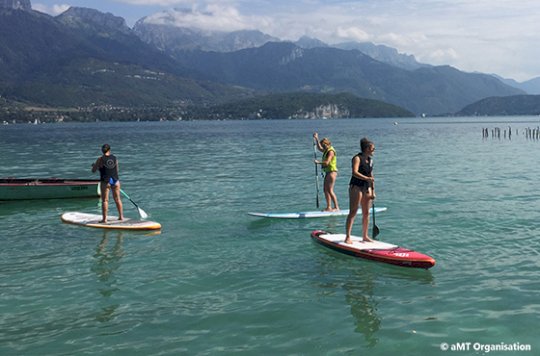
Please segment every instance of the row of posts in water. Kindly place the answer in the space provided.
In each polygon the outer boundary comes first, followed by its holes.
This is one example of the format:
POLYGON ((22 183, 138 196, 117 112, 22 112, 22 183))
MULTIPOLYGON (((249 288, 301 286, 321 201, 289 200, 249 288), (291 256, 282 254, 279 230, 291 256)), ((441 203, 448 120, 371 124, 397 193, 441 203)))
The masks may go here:
MULTIPOLYGON (((518 129, 513 130, 509 125, 508 129, 501 130, 501 128, 497 127, 491 129, 487 128, 483 128, 482 131, 483 138, 487 138, 489 137, 501 139, 501 137, 505 139, 512 139, 512 135, 514 131, 516 136, 519 135, 518 129)), ((536 140, 540 139, 540 126, 535 128, 527 128, 523 129, 526 139, 532 139, 536 140)))

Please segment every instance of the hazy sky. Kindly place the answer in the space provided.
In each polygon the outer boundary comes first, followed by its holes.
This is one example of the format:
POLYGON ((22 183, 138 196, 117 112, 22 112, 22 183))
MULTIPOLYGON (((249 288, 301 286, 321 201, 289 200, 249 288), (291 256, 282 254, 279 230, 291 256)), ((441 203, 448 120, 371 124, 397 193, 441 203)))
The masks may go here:
POLYGON ((284 40, 295 40, 304 35, 317 38, 331 44, 346 41, 371 42, 397 48, 400 52, 414 55, 418 61, 435 65, 450 65, 467 72, 492 73, 521 81, 540 76, 540 0, 357 0, 209 0, 205 1, 185 0, 58 0, 32 0, 33 9, 55 15, 72 6, 88 7, 123 17, 131 28, 139 18, 174 9, 184 10, 176 14, 179 24, 209 29, 222 30, 256 29, 284 40))

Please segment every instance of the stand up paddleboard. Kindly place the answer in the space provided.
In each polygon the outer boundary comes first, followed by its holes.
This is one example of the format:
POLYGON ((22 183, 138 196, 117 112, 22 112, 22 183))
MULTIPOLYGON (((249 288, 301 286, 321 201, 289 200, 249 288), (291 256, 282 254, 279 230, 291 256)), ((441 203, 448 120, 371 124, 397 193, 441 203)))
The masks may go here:
POLYGON ((316 230, 311 233, 311 237, 318 243, 333 250, 356 257, 382 262, 405 267, 409 267, 429 269, 435 265, 435 260, 430 256, 411 250, 381 241, 363 242, 362 237, 352 236, 353 244, 345 244, 345 234, 334 234, 320 230, 316 230))
MULTIPOLYGON (((344 210, 330 212, 322 211, 309 211, 301 212, 283 213, 271 212, 267 213, 249 212, 248 215, 259 217, 268 218, 291 219, 315 218, 319 218, 337 216, 346 216, 349 214, 349 210, 348 209, 344 210)), ((375 209, 375 213, 387 211, 387 207, 376 207, 375 209)), ((361 212, 359 209, 359 215, 361 212)))
POLYGON ((107 229, 130 230, 157 230, 161 229, 161 225, 159 223, 151 221, 138 220, 127 218, 119 222, 118 217, 110 216, 109 215, 107 223, 101 223, 102 215, 77 212, 68 212, 61 215, 61 219, 64 223, 68 223, 88 227, 107 229))

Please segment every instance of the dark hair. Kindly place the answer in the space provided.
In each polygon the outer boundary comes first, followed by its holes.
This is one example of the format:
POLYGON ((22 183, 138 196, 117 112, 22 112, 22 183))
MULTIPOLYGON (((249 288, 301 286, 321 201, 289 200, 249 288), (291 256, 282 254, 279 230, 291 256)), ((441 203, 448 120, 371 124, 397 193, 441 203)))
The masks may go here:
POLYGON ((108 144, 104 144, 101 149, 103 153, 108 153, 106 152, 110 151, 110 145, 108 144))
POLYGON ((374 145, 374 143, 367 138, 365 137, 360 140, 360 145, 362 153, 366 152, 367 149, 372 145, 374 145))

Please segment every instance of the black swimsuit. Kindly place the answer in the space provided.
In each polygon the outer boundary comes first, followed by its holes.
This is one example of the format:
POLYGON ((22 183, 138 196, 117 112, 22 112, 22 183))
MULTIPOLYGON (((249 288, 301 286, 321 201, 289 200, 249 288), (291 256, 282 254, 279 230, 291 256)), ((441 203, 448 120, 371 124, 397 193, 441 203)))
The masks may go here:
MULTIPOLYGON (((361 153, 358 153, 355 157, 359 156, 360 164, 358 169, 358 173, 362 174, 362 175, 371 177, 373 169, 373 163, 372 159, 369 155, 366 162, 364 159, 363 161, 361 153)), ((367 191, 367 189, 371 187, 371 182, 366 181, 359 178, 353 175, 351 179, 349 184, 360 187, 363 191, 367 191)))
POLYGON ((115 156, 111 154, 112 155, 102 155, 102 167, 99 169, 100 173, 100 178, 102 182, 106 182, 112 184, 110 185, 115 185, 118 180, 118 171, 117 160, 115 156))

